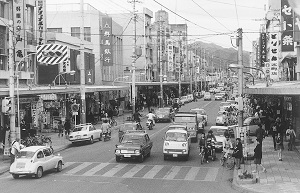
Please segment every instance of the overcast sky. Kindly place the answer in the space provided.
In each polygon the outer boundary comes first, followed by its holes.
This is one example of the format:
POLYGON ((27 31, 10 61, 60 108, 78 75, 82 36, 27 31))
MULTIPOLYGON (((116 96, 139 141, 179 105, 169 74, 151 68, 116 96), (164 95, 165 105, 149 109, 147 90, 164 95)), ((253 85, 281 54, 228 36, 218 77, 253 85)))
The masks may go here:
MULTIPOLYGON (((244 50, 251 51, 251 42, 257 39, 260 25, 265 14, 264 5, 267 4, 267 0, 140 0, 140 3, 136 3, 137 10, 141 12, 142 8, 146 7, 152 11, 155 12, 161 9, 166 10, 169 14, 169 21, 174 24, 185 23, 188 25, 188 38, 191 42, 199 40, 208 43, 214 43, 226 48, 231 47, 230 35, 234 35, 234 33, 238 28, 242 28, 245 33, 243 35, 243 46, 244 50), (179 15, 176 15, 170 11, 172 11, 179 15), (181 17, 185 18, 186 20, 182 19, 181 17), (165 7, 169 9, 168 11, 165 7)), ((132 4, 125 0, 84 0, 84 3, 88 3, 103 13, 129 13, 132 9, 132 4)), ((73 3, 79 3, 81 0, 46 0, 48 4, 73 3)))

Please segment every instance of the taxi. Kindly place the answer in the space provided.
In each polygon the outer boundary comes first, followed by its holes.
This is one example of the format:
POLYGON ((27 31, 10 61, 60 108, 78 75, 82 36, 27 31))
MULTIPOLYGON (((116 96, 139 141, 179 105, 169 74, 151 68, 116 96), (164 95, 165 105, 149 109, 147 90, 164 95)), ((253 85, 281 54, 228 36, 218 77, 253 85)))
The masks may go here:
POLYGON ((100 141, 102 137, 102 130, 100 129, 96 129, 91 123, 88 123, 84 124, 80 124, 75 126, 74 130, 70 133, 69 137, 69 141, 73 143, 85 141, 87 141, 92 144, 94 141, 94 140, 98 139, 100 141))

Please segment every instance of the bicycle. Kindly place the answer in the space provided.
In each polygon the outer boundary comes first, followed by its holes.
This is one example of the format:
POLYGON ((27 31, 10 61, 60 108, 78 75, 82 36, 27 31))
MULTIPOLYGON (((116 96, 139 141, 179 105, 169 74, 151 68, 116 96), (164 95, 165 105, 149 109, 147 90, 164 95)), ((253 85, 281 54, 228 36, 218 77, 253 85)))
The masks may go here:
POLYGON ((225 154, 224 150, 220 158, 220 162, 221 166, 225 166, 226 168, 230 170, 234 168, 235 162, 235 158, 231 155, 233 154, 233 150, 231 149, 230 149, 227 155, 227 157, 224 156, 225 154))
POLYGON ((111 126, 117 126, 117 121, 113 118, 111 118, 110 123, 111 126))

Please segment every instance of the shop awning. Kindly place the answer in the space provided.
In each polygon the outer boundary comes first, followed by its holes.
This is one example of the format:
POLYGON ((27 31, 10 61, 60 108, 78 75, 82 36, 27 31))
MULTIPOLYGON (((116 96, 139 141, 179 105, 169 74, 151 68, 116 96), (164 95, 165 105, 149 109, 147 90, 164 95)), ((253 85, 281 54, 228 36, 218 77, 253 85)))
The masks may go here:
POLYGON ((267 87, 266 88, 266 83, 258 83, 254 85, 249 85, 249 88, 244 88, 243 92, 246 94, 250 94, 267 95, 300 95, 300 81, 285 81, 283 82, 277 82, 273 83, 267 87))

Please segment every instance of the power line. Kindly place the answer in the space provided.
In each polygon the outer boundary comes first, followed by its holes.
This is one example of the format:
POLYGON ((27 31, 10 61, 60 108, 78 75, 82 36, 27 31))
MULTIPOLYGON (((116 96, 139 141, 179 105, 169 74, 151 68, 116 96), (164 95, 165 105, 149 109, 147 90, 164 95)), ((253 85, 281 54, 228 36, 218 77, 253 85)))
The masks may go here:
MULTIPOLYGON (((229 5, 236 5, 234 4, 223 2, 212 0, 205 0, 207 1, 217 3, 229 5)), ((237 5, 235 6, 241 7, 255 9, 259 9, 264 10, 264 8, 254 7, 247 6, 241 5, 237 5)))

